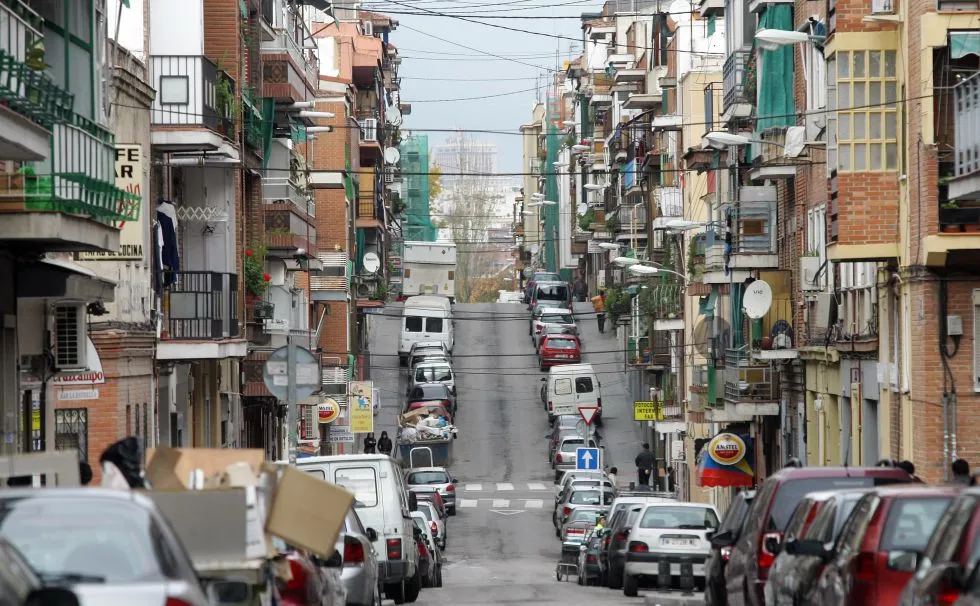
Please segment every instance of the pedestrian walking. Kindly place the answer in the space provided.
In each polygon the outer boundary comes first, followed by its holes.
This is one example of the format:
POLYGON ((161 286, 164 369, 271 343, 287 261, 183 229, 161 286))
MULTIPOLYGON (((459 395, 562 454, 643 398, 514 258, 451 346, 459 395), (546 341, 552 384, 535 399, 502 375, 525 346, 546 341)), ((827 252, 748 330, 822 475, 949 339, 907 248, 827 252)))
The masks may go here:
POLYGON ((956 459, 951 465, 951 469, 953 476, 951 482, 970 485, 971 481, 969 463, 963 459, 956 459))
POLYGON ((376 454, 376 449, 377 441, 375 438, 373 433, 368 433, 364 440, 364 454, 376 454))
POLYGON ((600 334, 604 333, 605 320, 606 316, 605 309, 605 288, 600 288, 597 295, 591 299, 597 317, 598 327, 600 334))
POLYGON ((390 456, 393 448, 392 442, 388 435, 386 431, 382 431, 381 435, 378 441, 377 446, 378 452, 385 454, 390 456))
POLYGON ((666 472, 666 487, 667 491, 673 493, 675 490, 675 473, 673 467, 667 467, 666 472))
POLYGON ((649 443, 643 443, 642 450, 635 458, 635 464, 637 468, 638 484, 644 486, 649 486, 651 474, 655 467, 656 461, 654 453, 651 452, 649 443))

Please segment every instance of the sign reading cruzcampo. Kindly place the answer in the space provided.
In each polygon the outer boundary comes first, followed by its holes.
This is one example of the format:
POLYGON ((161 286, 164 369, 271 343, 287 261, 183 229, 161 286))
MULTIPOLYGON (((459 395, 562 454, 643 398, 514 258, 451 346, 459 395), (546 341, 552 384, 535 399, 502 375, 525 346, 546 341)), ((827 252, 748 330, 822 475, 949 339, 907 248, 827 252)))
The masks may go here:
MULTIPOLYGON (((120 244, 118 252, 88 253, 79 253, 79 259, 86 260, 121 261, 140 261, 144 259, 144 251, 145 241, 143 226, 143 214, 140 212, 140 220, 134 221, 121 221, 116 224, 120 229, 120 244)), ((115 160, 115 183, 116 187, 127 192, 142 196, 143 173, 142 146, 137 144, 117 144, 115 160)))

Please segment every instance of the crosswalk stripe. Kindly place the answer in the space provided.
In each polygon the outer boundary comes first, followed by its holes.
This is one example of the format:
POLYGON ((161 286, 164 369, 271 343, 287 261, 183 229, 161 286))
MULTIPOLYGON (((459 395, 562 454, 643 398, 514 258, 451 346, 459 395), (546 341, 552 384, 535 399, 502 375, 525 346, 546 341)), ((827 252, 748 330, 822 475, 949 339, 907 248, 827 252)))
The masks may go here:
POLYGON ((464 508, 473 508, 479 505, 479 499, 459 499, 459 504, 458 502, 459 507, 464 508))
POLYGON ((494 499, 492 503, 492 507, 497 508, 508 508, 510 505, 510 500, 506 499, 494 499))
POLYGON ((481 491, 484 489, 483 488, 482 484, 476 483, 472 484, 466 484, 464 488, 467 491, 481 491))
POLYGON ((533 483, 528 483, 529 490, 534 491, 543 491, 548 489, 545 484, 541 483, 531 482, 533 483))
POLYGON ((514 490, 514 485, 510 483, 497 483, 496 487, 498 491, 510 491, 514 490))
POLYGON ((525 502, 525 509, 539 509, 543 508, 543 500, 537 499, 526 499, 525 502))

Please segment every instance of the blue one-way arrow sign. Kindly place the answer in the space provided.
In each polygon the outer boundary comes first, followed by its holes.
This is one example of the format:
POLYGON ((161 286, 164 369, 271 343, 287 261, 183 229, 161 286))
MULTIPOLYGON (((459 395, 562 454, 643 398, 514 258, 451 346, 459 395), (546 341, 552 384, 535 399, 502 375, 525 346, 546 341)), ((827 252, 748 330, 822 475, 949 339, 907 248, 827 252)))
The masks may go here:
POLYGON ((576 449, 576 471, 584 471, 599 470, 599 449, 590 447, 580 447, 576 449))

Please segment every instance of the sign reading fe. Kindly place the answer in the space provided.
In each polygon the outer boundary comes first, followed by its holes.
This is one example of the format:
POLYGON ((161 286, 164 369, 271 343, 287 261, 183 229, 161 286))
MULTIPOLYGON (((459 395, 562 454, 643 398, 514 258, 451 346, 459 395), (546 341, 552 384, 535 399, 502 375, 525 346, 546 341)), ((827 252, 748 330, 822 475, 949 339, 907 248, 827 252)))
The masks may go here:
MULTIPOLYGON (((118 252, 84 253, 79 253, 79 259, 86 260, 125 261, 140 261, 144 259, 144 248, 145 240, 143 215, 145 210, 144 204, 138 221, 120 221, 115 225, 120 228, 120 243, 118 252)), ((137 144, 116 144, 115 157, 115 187, 130 193, 142 196, 142 187, 144 179, 144 171, 142 155, 142 146, 137 144)), ((142 199, 139 204, 143 204, 142 199)))

